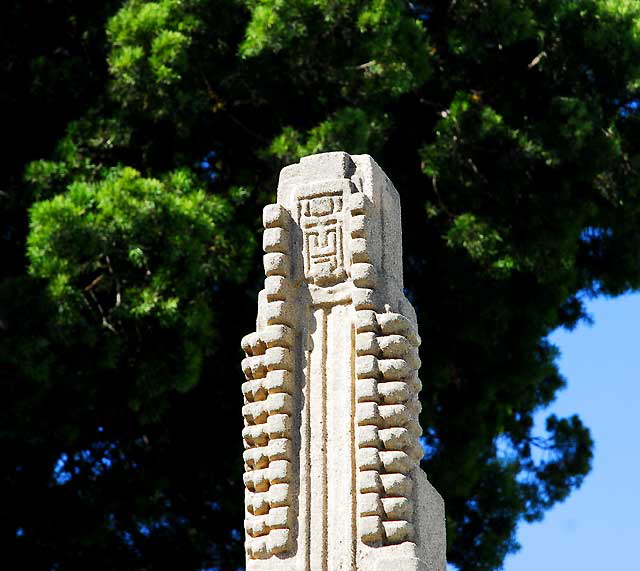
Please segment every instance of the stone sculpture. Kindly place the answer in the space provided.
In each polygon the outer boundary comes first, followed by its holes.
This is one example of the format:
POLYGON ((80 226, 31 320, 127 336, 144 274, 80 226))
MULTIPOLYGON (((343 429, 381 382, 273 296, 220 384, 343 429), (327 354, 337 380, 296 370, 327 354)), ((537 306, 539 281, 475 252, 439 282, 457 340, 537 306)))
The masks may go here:
POLYGON ((403 292, 400 208, 398 193, 372 157, 335 152, 306 157, 281 171, 276 203, 264 208, 264 251, 265 285, 259 296, 257 331, 243 338, 244 418, 247 571, 445 571, 444 505, 418 464, 421 458, 418 393, 420 389, 416 314, 403 292))

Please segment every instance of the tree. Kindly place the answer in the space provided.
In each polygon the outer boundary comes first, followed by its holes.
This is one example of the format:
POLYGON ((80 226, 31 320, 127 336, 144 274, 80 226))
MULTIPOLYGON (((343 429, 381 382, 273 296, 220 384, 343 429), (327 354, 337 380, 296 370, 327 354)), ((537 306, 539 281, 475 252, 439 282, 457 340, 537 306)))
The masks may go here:
POLYGON ((514 549, 517 522, 536 520, 579 485, 590 469, 593 441, 578 417, 547 419, 545 438, 533 433, 533 415, 551 402, 564 383, 554 363, 558 351, 546 339, 551 331, 585 320, 584 296, 613 295, 640 288, 639 112, 640 62, 640 6, 632 0, 461 0, 450 2, 291 0, 128 0, 95 5, 75 0, 55 3, 33 0, 12 5, 1 20, 3 125, 8 142, 2 173, 2 278, 0 288, 3 482, 2 533, 27 567, 35 569, 235 569, 243 560, 242 542, 239 338, 251 329, 261 269, 256 241, 261 207, 273 199, 278 169, 305 154, 338 149, 372 154, 393 179, 402 197, 407 291, 418 311, 422 339, 423 421, 427 453, 422 464, 447 504, 450 561, 463 571, 492 571, 514 549))

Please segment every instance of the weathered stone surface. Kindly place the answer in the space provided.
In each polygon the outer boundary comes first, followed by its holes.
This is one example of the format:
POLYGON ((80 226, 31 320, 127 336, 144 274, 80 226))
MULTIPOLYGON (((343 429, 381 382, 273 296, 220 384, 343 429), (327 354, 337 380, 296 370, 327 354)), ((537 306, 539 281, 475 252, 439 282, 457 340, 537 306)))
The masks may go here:
POLYGON ((264 208, 264 252, 265 286, 259 295, 257 330, 241 340, 246 356, 241 365, 247 380, 243 385, 246 506, 247 571, 445 571, 444 505, 418 465, 421 455, 418 393, 420 389, 417 324, 414 309, 403 294, 400 208, 398 192, 369 155, 352 156, 337 152, 309 156, 281 171, 277 202, 264 208))

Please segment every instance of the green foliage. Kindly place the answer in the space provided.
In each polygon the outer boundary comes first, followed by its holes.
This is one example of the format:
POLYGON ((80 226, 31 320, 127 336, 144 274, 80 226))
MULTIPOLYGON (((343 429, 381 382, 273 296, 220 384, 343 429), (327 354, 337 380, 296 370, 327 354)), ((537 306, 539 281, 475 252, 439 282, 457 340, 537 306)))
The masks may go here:
POLYGON ((326 149, 338 148, 343 145, 351 149, 353 154, 364 153, 368 150, 381 148, 380 138, 386 126, 385 118, 368 118, 361 109, 346 108, 339 111, 327 120, 312 128, 304 135, 291 127, 286 127, 280 135, 276 136, 268 149, 268 153, 285 163, 294 162, 300 157, 321 152, 326 149))
POLYGON ((120 350, 140 346, 139 336, 165 335, 174 341, 170 347, 153 347, 153 353, 134 357, 114 356, 113 368, 132 369, 132 380, 140 389, 134 391, 130 405, 137 410, 149 395, 159 399, 167 389, 187 390, 198 382, 203 354, 213 341, 214 323, 207 290, 222 279, 244 279, 253 241, 245 230, 233 228, 233 209, 227 200, 205 194, 192 174, 185 170, 171 172, 161 180, 145 178, 131 168, 111 170, 99 183, 74 182, 65 193, 34 204, 31 211, 31 230, 27 244, 31 274, 47 283, 49 299, 57 306, 56 325, 74 331, 99 327, 106 330, 96 340, 110 348, 111 341, 102 338, 115 336, 120 350))
POLYGON ((66 0, 39 3, 38 19, 30 4, 14 3, 0 22, 2 123, 9 145, 1 174, 0 367, 4 407, 0 419, 6 499, 0 521, 16 555, 31 569, 235 569, 243 562, 241 439, 229 439, 223 459, 210 453, 213 434, 237 434, 241 402, 238 339, 253 328, 256 294, 262 280, 260 254, 254 243, 262 206, 273 199, 278 169, 305 154, 339 149, 372 153, 400 190, 403 209, 406 288, 417 309, 423 344, 423 423, 429 453, 422 464, 447 503, 449 560, 462 571, 493 571, 518 547, 514 537, 519 521, 534 521, 580 486, 591 465, 593 442, 579 418, 549 418, 543 435, 533 432, 533 419, 565 384, 555 365, 558 350, 546 340, 551 331, 587 320, 582 301, 587 296, 640 289, 640 108, 640 4, 630 0, 460 0, 450 3, 391 0, 130 0, 99 3, 66 0))
POLYGON ((143 0, 134 0, 126 3, 109 22, 107 30, 111 46, 108 62, 114 78, 113 89, 117 98, 125 104, 134 105, 161 116, 171 112, 172 99, 182 100, 180 93, 181 81, 189 65, 188 50, 201 23, 191 12, 192 6, 198 4, 197 0, 188 1, 178 0, 161 0, 157 2, 147 2, 143 0))
POLYGON ((517 263, 508 253, 504 252, 502 246, 503 240, 498 233, 497 230, 470 213, 465 213, 456 217, 447 234, 448 245, 464 247, 472 259, 493 270, 496 276, 503 274, 506 278, 510 271, 517 268, 517 263))
POLYGON ((308 49, 343 27, 352 28, 355 36, 352 46, 356 53, 343 55, 354 61, 354 65, 343 65, 343 71, 348 75, 360 75, 365 82, 367 91, 384 90, 392 96, 398 96, 416 87, 428 76, 429 68, 427 55, 428 41, 425 32, 419 21, 408 17, 406 4, 397 0, 373 0, 365 2, 351 0, 339 2, 332 0, 263 0, 257 2, 249 1, 251 16, 240 51, 244 57, 253 57, 268 52, 279 52, 290 46, 297 46, 301 49, 308 49), (356 58, 362 53, 361 62, 356 58))

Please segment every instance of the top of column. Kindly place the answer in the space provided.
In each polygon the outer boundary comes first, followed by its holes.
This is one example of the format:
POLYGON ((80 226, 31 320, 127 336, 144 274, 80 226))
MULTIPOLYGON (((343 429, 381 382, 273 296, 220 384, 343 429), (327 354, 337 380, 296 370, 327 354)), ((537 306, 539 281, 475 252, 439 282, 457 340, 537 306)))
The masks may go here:
POLYGON ((369 155, 350 155, 343 152, 331 152, 304 157, 297 163, 284 168, 281 172, 276 201, 287 210, 300 232, 291 243, 291 252, 302 255, 294 265, 294 281, 308 283, 312 290, 333 288, 346 284, 369 281, 361 278, 363 272, 368 273, 370 281, 377 278, 376 288, 384 290, 385 297, 396 298, 403 295, 400 203, 398 193, 384 172, 369 155))

